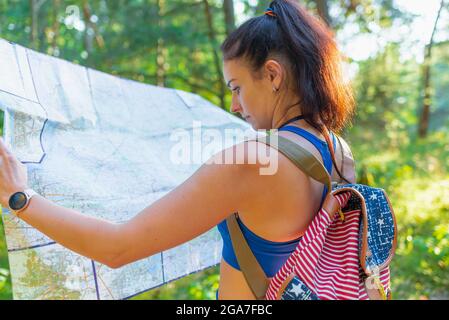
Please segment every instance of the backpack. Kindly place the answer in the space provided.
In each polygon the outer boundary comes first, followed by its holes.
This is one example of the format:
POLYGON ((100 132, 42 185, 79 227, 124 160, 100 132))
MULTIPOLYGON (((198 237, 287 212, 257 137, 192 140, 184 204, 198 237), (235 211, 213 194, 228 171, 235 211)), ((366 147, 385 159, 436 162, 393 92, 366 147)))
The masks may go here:
POLYGON ((263 139, 257 137, 249 140, 257 140, 273 147, 286 156, 300 169, 311 178, 326 185, 328 191, 320 209, 307 228, 296 248, 273 278, 268 279, 248 245, 237 222, 235 214, 228 217, 227 222, 232 244, 240 267, 256 299, 261 300, 327 300, 332 299, 389 300, 392 296, 390 286, 390 263, 396 247, 397 229, 394 213, 385 190, 360 184, 343 184, 331 183, 331 178, 321 162, 307 150, 285 138, 277 135, 277 143, 273 143, 273 135, 269 135, 263 139))

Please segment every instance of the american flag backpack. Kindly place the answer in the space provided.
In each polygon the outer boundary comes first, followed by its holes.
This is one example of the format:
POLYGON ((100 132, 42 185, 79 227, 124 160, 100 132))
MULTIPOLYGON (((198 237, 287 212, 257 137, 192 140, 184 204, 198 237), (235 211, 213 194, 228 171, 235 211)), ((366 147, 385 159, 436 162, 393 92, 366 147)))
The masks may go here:
POLYGON ((233 214, 226 218, 232 244, 240 267, 256 299, 279 300, 333 300, 337 299, 368 300, 391 300, 390 277, 389 265, 394 254, 396 243, 397 228, 393 210, 385 191, 381 189, 359 184, 349 184, 339 185, 331 183, 331 178, 322 164, 310 152, 282 136, 276 135, 277 141, 273 144, 273 134, 263 139, 255 139, 272 146, 289 158, 294 164, 310 177, 326 185, 328 192, 320 209, 307 228, 297 247, 273 278, 268 279, 248 245, 233 214))

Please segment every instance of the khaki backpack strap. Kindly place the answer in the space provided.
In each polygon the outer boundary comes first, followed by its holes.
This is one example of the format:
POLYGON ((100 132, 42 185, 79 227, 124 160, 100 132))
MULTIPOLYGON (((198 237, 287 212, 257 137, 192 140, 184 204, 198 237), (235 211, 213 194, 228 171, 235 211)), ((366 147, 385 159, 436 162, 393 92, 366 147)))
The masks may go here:
MULTIPOLYGON (((226 220, 234 251, 241 270, 256 299, 260 300, 264 298, 269 285, 269 280, 252 252, 243 235, 236 219, 236 215, 232 214, 226 220)), ((273 143, 273 135, 268 135, 265 141, 257 139, 257 141, 262 142, 275 148, 282 153, 294 163, 302 171, 313 179, 322 183, 328 187, 328 193, 331 193, 331 179, 327 171, 318 159, 307 150, 285 138, 277 135, 278 143, 273 143)))
POLYGON ((307 175, 313 179, 324 184, 327 188, 327 192, 330 193, 332 189, 331 188, 331 178, 327 171, 323 165, 314 155, 304 148, 297 144, 281 136, 275 135, 278 140, 277 146, 271 143, 273 135, 269 135, 266 142, 258 139, 257 141, 265 143, 277 149, 288 158, 301 170, 307 175))
POLYGON ((227 217, 227 224, 231 239, 232 245, 240 267, 248 284, 257 300, 263 300, 269 285, 269 281, 260 265, 252 252, 243 235, 237 221, 235 213, 227 217))

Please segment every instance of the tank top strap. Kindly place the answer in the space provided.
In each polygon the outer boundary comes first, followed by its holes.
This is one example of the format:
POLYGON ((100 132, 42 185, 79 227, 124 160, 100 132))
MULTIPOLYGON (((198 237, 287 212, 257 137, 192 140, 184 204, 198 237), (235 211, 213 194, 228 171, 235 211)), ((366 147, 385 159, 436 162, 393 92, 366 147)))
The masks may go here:
MULTIPOLYGON (((323 160, 323 164, 330 175, 332 174, 332 161, 330 153, 328 146, 326 142, 321 140, 317 137, 311 133, 304 129, 293 126, 286 126, 279 129, 279 131, 287 131, 295 133, 303 137, 313 144, 317 148, 320 153, 323 160)), ((334 151, 336 147, 335 135, 331 132, 330 132, 333 141, 334 151)))

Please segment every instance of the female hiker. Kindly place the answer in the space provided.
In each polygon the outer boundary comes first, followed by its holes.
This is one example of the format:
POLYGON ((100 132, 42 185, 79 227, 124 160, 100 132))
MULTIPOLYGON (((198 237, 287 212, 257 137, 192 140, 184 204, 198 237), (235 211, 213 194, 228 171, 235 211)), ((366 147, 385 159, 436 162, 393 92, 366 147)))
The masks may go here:
MULTIPOLYGON (((166 195, 153 203, 126 222, 118 224, 99 219, 55 204, 38 194, 34 195, 27 201, 20 193, 28 189, 27 170, 0 140, 0 204, 13 210, 21 219, 67 248, 110 267, 117 268, 182 244, 217 226, 223 238, 223 255, 220 266, 220 286, 217 295, 219 299, 255 299, 240 269, 233 251, 225 219, 228 215, 238 212, 240 227, 252 250, 268 277, 272 277, 294 250, 306 228, 320 207, 325 190, 322 184, 309 178, 284 156, 261 142, 245 142, 244 153, 237 145, 215 154, 211 160, 216 160, 231 154, 235 154, 235 164, 218 164, 217 160, 203 165, 189 178, 166 195), (257 157, 258 149, 278 156, 278 169, 273 175, 261 175, 259 169, 264 166, 257 157)), ((348 145, 334 134, 345 127, 353 111, 353 101, 350 89, 343 81, 340 69, 340 54, 329 30, 294 1, 278 0, 271 2, 264 15, 247 20, 222 43, 224 80, 232 92, 232 112, 240 114, 256 130, 280 129, 278 134, 307 149, 322 162, 335 181, 355 182, 354 165, 348 145), (329 150, 329 142, 334 144, 334 157, 329 150)))

